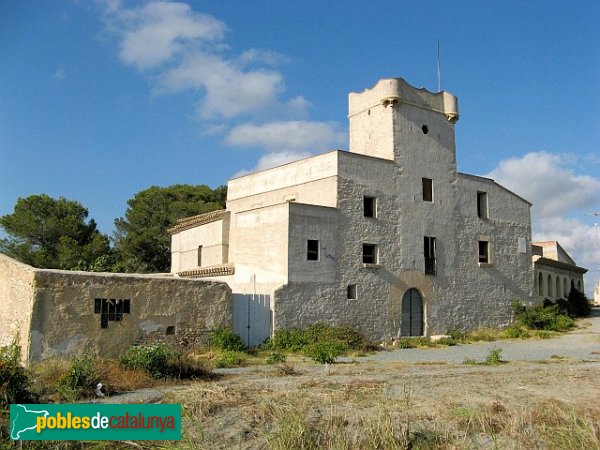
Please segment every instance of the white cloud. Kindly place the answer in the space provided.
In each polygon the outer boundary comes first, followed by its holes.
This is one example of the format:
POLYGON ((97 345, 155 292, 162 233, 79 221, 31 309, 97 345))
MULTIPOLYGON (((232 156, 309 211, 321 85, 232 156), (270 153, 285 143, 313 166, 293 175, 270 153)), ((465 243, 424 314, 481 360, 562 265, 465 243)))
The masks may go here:
POLYGON ((520 158, 513 158, 501 161, 495 169, 486 176, 490 177, 533 203, 532 212, 535 220, 542 220, 546 218, 551 218, 578 208, 592 207, 600 202, 600 179, 585 175, 576 175, 572 167, 574 162, 573 155, 562 155, 545 152, 531 152, 520 158))
POLYGON ((141 7, 127 10, 113 7, 114 23, 121 33, 120 56, 124 62, 142 69, 154 68, 185 52, 192 46, 221 40, 227 28, 225 24, 211 16, 193 12, 190 5, 184 3, 166 2, 151 2, 141 7))
POLYGON ((247 49, 237 56, 225 57, 227 46, 223 41, 228 28, 224 23, 209 15, 193 11, 189 4, 176 2, 150 2, 140 7, 127 9, 117 2, 106 3, 104 16, 108 30, 119 37, 119 56, 124 63, 135 67, 142 72, 151 75, 156 93, 172 93, 187 90, 199 90, 198 113, 202 120, 231 119, 243 114, 253 114, 270 109, 276 114, 283 113, 287 117, 302 117, 308 105, 298 97, 288 102, 278 99, 284 92, 283 76, 277 71, 267 67, 284 61, 285 57, 269 50, 247 49))
POLYGON ((191 88, 204 88, 205 94, 198 104, 198 112, 201 118, 210 119, 216 116, 224 118, 231 118, 246 112, 250 112, 263 109, 276 102, 277 95, 283 91, 283 83, 281 74, 275 71, 260 69, 248 71, 236 66, 235 62, 223 59, 216 55, 198 53, 189 57, 180 65, 164 72, 160 84, 160 89, 165 92, 171 91, 175 92, 191 88))
POLYGON ((339 130, 340 126, 336 123, 327 123, 311 121, 287 121, 283 122, 273 122, 260 125, 246 124, 235 127, 227 135, 225 142, 233 146, 265 148, 271 152, 318 152, 338 147, 346 142, 347 136, 345 132, 339 130))
MULTIPOLYGON (((555 154, 547 152, 531 152, 519 158, 513 158, 501 161, 495 169, 485 176, 495 179, 499 183, 532 202, 533 241, 557 240, 579 265, 593 271, 600 270, 600 245, 597 227, 592 222, 586 223, 582 213, 596 210, 600 202, 600 179, 587 175, 577 175, 574 168, 578 165, 578 157, 574 155, 555 154)), ((588 293, 598 276, 598 272, 592 272, 585 278, 588 293)))
POLYGON ((204 135, 224 134, 224 143, 232 146, 258 148, 266 151, 253 170, 261 170, 347 144, 347 134, 338 123, 327 123, 308 120, 309 101, 300 95, 289 99, 282 98, 285 92, 284 76, 273 66, 286 62, 288 58, 273 51, 249 48, 234 55, 224 41, 228 28, 224 23, 209 15, 195 12, 188 3, 172 2, 151 2, 135 8, 127 8, 118 0, 106 0, 103 15, 107 30, 119 38, 119 56, 124 63, 134 67, 151 79, 154 93, 165 94, 196 90, 199 97, 196 104, 204 135), (254 121, 240 125, 241 121, 254 121), (239 124, 231 129, 233 123, 239 124))

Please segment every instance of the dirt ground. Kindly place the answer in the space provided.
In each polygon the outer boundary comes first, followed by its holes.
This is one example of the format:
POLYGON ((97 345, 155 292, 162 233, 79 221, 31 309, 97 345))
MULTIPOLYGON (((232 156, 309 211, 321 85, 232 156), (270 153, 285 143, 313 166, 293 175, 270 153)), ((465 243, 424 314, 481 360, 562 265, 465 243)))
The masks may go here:
POLYGON ((411 363, 362 361, 324 366, 305 361, 288 362, 285 366, 265 366, 226 374, 216 381, 194 383, 177 389, 166 396, 163 401, 182 403, 184 412, 184 440, 176 447, 187 448, 348 448, 524 448, 589 449, 600 448, 600 362, 555 358, 534 362, 508 362, 498 365, 473 365, 438 363, 411 363))

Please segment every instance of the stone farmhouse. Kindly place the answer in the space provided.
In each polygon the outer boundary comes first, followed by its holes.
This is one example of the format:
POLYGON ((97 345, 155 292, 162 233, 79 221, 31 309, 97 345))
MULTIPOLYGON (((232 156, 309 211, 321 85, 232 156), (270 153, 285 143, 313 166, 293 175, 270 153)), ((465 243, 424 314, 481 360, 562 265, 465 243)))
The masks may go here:
POLYGON ((358 326, 372 339, 445 334, 449 328, 505 327, 511 320, 511 301, 535 302, 574 280, 583 291, 581 272, 563 251, 555 260, 548 256, 545 245, 531 247, 531 203, 490 179, 457 172, 454 128, 459 118, 457 98, 448 92, 433 93, 412 87, 402 79, 382 79, 371 89, 349 95, 350 151, 333 151, 229 180, 227 209, 184 219, 172 228, 172 273, 178 277, 199 278, 227 282, 234 294, 234 321, 237 331, 251 344, 269 336, 273 329, 306 326, 315 323, 358 326), (575 267, 573 274, 554 279, 554 272, 568 265, 575 267), (532 247, 538 257, 538 267, 534 269, 532 247), (534 283, 534 274, 540 273, 542 282, 534 283))
POLYGON ((250 347, 261 343, 277 328, 303 327, 316 323, 357 326, 372 339, 381 340, 403 336, 440 335, 452 328, 504 327, 511 321, 511 302, 516 298, 528 303, 565 298, 572 286, 583 292, 584 273, 556 241, 531 243, 530 203, 490 179, 457 172, 454 128, 459 117, 457 99, 446 91, 434 94, 411 86, 401 79, 382 79, 372 88, 349 96, 350 151, 334 151, 230 180, 226 209, 180 220, 172 229, 172 274, 116 274, 36 269, 0 254, 0 346, 7 345, 17 337, 25 362, 92 351, 106 357, 117 357, 133 344, 165 341, 184 348, 205 345, 211 329, 232 326, 250 347))

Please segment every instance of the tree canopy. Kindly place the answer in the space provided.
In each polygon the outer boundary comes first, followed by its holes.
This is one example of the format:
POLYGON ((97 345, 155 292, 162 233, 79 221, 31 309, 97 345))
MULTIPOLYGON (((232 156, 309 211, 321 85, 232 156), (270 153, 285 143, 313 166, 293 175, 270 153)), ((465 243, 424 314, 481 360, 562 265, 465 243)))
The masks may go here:
POLYGON ((227 188, 223 186, 213 189, 204 185, 174 185, 166 187, 159 187, 153 186, 136 194, 132 199, 128 200, 128 206, 124 218, 115 219, 115 249, 118 259, 122 265, 121 269, 130 272, 168 272, 170 268, 170 236, 167 231, 178 219, 198 214, 214 211, 225 207, 227 188))
POLYGON ((92 219, 87 222, 88 210, 79 203, 62 197, 55 199, 45 194, 40 194, 18 199, 13 213, 0 217, 0 224, 9 236, 0 240, 0 251, 22 262, 40 268, 77 269, 92 270, 102 264, 110 255, 109 238, 97 230, 95 221, 92 219))

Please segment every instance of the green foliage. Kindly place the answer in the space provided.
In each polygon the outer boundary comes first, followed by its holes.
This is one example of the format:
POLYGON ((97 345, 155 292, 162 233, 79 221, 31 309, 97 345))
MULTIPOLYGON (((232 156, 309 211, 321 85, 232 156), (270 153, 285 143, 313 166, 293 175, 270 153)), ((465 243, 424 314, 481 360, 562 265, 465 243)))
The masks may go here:
POLYGON ((441 338, 435 341, 434 344, 438 345, 447 346, 456 346, 457 344, 456 340, 451 337, 449 338, 441 338))
POLYGON ((464 341, 466 337, 466 333, 462 331, 455 328, 451 328, 447 330, 446 334, 450 336, 453 340, 458 342, 463 341, 464 341))
POLYGON ((286 361, 286 355, 276 351, 270 353, 266 360, 267 365, 268 364, 274 364, 285 363, 286 361))
POLYGON ((559 306, 555 304, 548 306, 538 305, 527 308, 518 302, 513 302, 513 311, 516 321, 516 326, 523 326, 535 330, 562 331, 567 330, 573 326, 573 320, 568 316, 561 313, 559 306))
POLYGON ((30 376, 29 372, 21 365, 20 356, 20 348, 17 343, 17 338, 8 346, 0 348, 0 409, 7 409, 11 403, 27 403, 31 401, 31 394, 29 390, 31 385, 30 376))
POLYGON ((123 269, 129 272, 168 272, 170 268, 170 237, 167 231, 178 219, 225 208, 226 187, 222 186, 213 190, 207 186, 174 185, 167 187, 158 187, 154 186, 139 192, 127 202, 128 206, 124 217, 115 220, 115 249, 123 269))
POLYGON ((490 349, 485 361, 481 362, 471 358, 466 358, 463 362, 463 364, 468 365, 497 365, 506 362, 502 360, 501 355, 502 349, 494 347, 490 349))
POLYGON ((239 351, 244 351, 246 348, 241 338, 230 329, 225 327, 220 327, 213 331, 212 331, 209 337, 209 345, 213 346, 220 350, 239 351))
POLYGON ((397 348, 402 349, 416 348, 418 344, 411 339, 409 338, 403 338, 398 340, 393 344, 397 347, 397 348))
POLYGON ((297 328, 290 328, 288 329, 282 329, 276 330, 272 338, 268 341, 267 345, 270 349, 295 352, 301 351, 308 343, 307 338, 302 330, 297 328))
POLYGON ((91 265, 100 258, 110 254, 109 238, 99 232, 93 219, 86 223, 88 212, 80 203, 63 198, 55 199, 43 194, 18 199, 13 213, 0 217, 0 225, 9 234, 7 238, 0 240, 0 251, 24 263, 40 268, 71 269, 91 265))
POLYGON ((313 343, 304 347, 303 352, 306 356, 318 363, 323 364, 327 363, 329 364, 333 364, 338 356, 339 356, 343 353, 343 349, 338 342, 324 341, 322 342, 313 343))
POLYGON ((121 365, 126 368, 133 369, 144 369, 148 374, 154 378, 164 378, 173 375, 175 371, 173 361, 177 356, 177 352, 173 351, 167 344, 161 343, 156 343, 149 345, 136 345, 129 348, 119 359, 121 365))
POLYGON ((346 352, 353 350, 363 350, 369 346, 369 342, 361 332, 351 327, 345 326, 336 327, 319 324, 314 324, 303 330, 295 328, 277 330, 267 344, 269 349, 283 351, 301 352, 315 361, 321 363, 333 363, 337 357, 346 352))
POLYGON ((95 368, 95 357, 88 355, 74 356, 71 360, 71 365, 68 371, 59 378, 56 388, 63 400, 69 401, 73 402, 82 398, 90 395, 100 380, 95 368))
POLYGON ((360 331, 348 326, 328 326, 321 324, 314 324, 303 331, 309 344, 323 342, 323 341, 335 343, 340 349, 343 352, 350 350, 361 350, 368 342, 365 336, 360 331))
POLYGON ((523 326, 518 324, 512 324, 504 330, 504 332, 507 338, 527 338, 529 337, 529 333, 526 327, 523 326))
POLYGON ((568 312, 571 317, 588 317, 591 313, 591 306, 589 301, 584 294, 580 292, 576 289, 572 287, 568 297, 567 306, 568 312))
POLYGON ((245 364, 248 358, 248 356, 245 352, 233 350, 220 350, 219 353, 219 357, 216 362, 216 368, 224 368, 241 366, 245 364))
POLYGON ((500 355, 503 349, 499 348, 492 348, 487 356, 485 362, 486 365, 498 365, 502 363, 503 361, 500 355))

